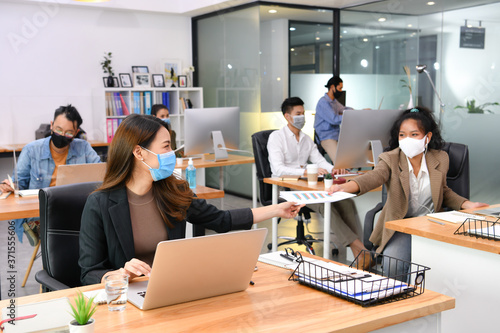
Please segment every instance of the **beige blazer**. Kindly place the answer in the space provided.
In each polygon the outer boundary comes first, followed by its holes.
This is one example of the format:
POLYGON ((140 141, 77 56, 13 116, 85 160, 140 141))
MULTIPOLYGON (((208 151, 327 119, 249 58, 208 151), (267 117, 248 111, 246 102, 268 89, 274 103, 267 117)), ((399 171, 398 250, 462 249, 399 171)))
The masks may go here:
MULTIPOLYGON (((359 195, 363 194, 373 189, 385 184, 387 189, 387 201, 383 208, 379 218, 370 237, 370 241, 378 246, 377 252, 382 252, 387 243, 396 231, 385 229, 385 222, 404 218, 408 210, 410 190, 409 173, 409 168, 407 159, 403 152, 398 148, 391 151, 383 153, 379 156, 379 162, 373 170, 361 176, 357 177, 353 180, 359 185, 360 190, 359 195)), ((429 173, 432 198, 434 206, 436 212, 441 211, 443 206, 453 209, 458 210, 466 199, 453 192, 446 184, 446 176, 449 166, 449 158, 446 152, 439 150, 429 150, 426 154, 426 161, 429 173)))

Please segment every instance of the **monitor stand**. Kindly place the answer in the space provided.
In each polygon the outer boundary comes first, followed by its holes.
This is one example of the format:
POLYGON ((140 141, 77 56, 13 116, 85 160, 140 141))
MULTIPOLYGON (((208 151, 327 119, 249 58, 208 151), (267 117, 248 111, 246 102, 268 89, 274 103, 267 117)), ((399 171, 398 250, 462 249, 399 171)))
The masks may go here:
POLYGON ((212 137, 214 152, 214 161, 224 160, 228 160, 228 155, 223 137, 221 131, 212 131, 212 137))
MULTIPOLYGON (((380 140, 371 140, 370 143, 372 154, 373 162, 374 166, 376 166, 378 162, 378 158, 381 153, 383 152, 382 144, 380 140)), ((367 161, 370 163, 371 163, 371 161, 367 161)))

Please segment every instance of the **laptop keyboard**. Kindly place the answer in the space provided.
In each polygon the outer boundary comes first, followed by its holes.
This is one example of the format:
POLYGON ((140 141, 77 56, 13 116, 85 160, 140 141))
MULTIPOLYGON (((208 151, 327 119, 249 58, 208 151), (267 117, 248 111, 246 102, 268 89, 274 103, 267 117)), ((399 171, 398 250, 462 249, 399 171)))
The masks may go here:
POLYGON ((145 298, 146 291, 140 291, 142 292, 138 292, 137 294, 144 298, 145 298))

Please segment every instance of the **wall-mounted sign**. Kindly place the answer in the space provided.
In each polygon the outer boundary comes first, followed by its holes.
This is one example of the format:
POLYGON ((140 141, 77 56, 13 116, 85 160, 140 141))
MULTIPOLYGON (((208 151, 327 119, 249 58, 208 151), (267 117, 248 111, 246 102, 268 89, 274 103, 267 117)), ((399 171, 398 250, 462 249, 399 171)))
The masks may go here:
POLYGON ((484 49, 485 43, 485 28, 481 27, 472 27, 462 26, 460 32, 460 48, 467 48, 484 49))

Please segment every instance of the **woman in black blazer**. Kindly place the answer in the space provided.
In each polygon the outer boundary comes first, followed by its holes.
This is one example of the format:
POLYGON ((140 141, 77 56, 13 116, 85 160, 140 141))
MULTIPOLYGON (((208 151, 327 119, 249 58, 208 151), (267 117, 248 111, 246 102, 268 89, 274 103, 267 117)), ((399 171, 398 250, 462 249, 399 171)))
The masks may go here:
POLYGON ((250 228, 252 224, 277 216, 288 218, 294 217, 302 206, 295 206, 293 202, 286 202, 282 204, 252 209, 248 208, 225 211, 220 210, 201 199, 196 198, 185 180, 176 178, 172 173, 176 163, 175 156, 170 146, 170 136, 165 122, 155 117, 134 114, 127 117, 120 125, 109 148, 106 174, 102 186, 89 196, 83 212, 80 234, 80 254, 81 280, 83 284, 91 284, 103 282, 103 277, 113 272, 119 272, 129 275, 131 279, 143 275, 149 275, 156 245, 159 241, 184 238, 185 232, 186 220, 194 224, 203 224, 218 232, 250 228))

